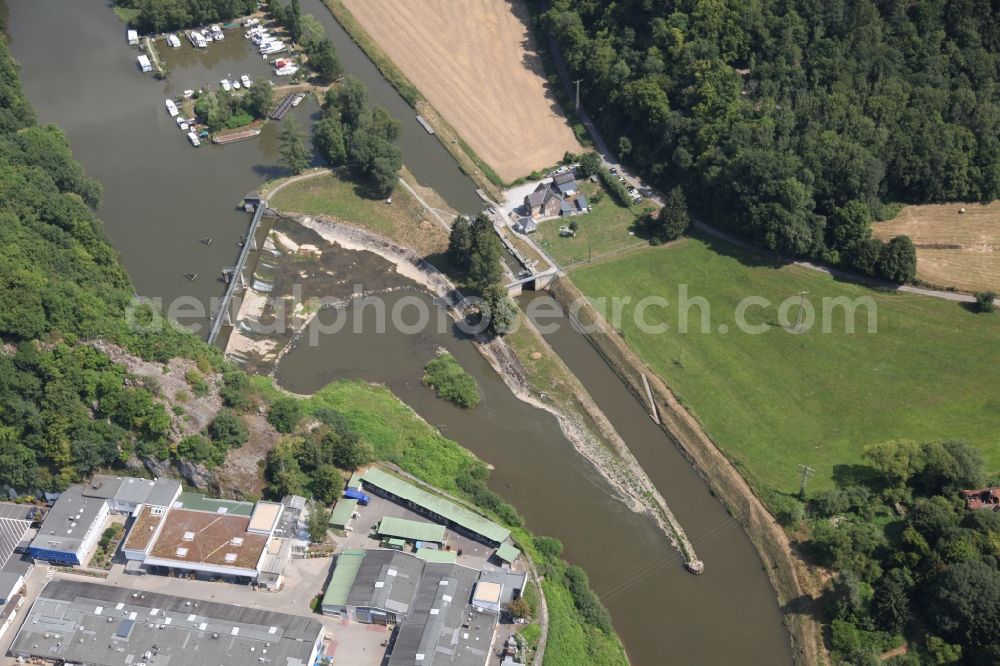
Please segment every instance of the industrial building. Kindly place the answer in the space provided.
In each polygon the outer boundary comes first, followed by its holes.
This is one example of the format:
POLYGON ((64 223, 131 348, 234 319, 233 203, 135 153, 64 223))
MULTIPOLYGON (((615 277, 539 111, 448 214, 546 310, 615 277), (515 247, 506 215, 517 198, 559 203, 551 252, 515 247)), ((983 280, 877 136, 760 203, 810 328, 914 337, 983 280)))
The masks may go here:
POLYGON ((228 579, 242 583, 253 583, 271 589, 280 589, 283 569, 291 557, 292 539, 278 537, 278 531, 294 531, 300 513, 282 503, 268 502, 254 503, 212 499, 193 493, 182 493, 170 507, 141 507, 122 546, 125 557, 146 571, 185 572, 198 577, 228 579))
POLYGON ((439 544, 445 541, 445 530, 444 526, 432 523, 420 522, 388 516, 382 518, 375 531, 380 537, 397 538, 406 541, 435 543, 439 544))
POLYGON ((509 530, 494 522, 485 518, 474 512, 453 502, 376 468, 372 468, 364 472, 360 478, 364 488, 400 503, 416 512, 426 516, 432 520, 446 525, 457 532, 471 536, 493 547, 499 546, 509 538, 510 534, 509 530))
POLYGON ((27 550, 33 558, 68 565, 80 565, 98 541, 107 517, 112 513, 131 515, 146 506, 162 509, 170 506, 182 489, 178 481, 170 479, 149 480, 127 477, 96 476, 91 483, 71 486, 59 496, 46 517, 37 535, 27 550))
POLYGON ((173 596, 87 582, 52 580, 40 593, 9 650, 14 656, 56 664, 68 663, 119 666, 146 664, 164 666, 217 666, 221 664, 266 663, 288 666, 310 666, 315 663, 323 643, 323 626, 315 619, 212 602, 190 600, 173 596))
POLYGON ((481 571, 457 564, 449 557, 440 560, 387 549, 347 549, 339 554, 321 606, 324 615, 347 618, 360 622, 395 626, 396 632, 388 666, 481 666, 486 663, 500 610, 519 596, 526 582, 526 575, 502 571, 481 571))
POLYGON ((341 530, 347 530, 350 526, 355 514, 358 503, 358 500, 350 498, 341 498, 336 504, 330 515, 329 522, 330 527, 341 530))

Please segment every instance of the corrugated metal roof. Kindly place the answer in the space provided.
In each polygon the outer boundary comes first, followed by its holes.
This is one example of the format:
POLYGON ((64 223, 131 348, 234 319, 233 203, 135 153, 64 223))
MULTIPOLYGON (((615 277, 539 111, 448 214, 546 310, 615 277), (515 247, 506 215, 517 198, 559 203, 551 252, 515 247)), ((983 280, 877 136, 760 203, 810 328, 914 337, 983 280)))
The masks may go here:
POLYGON ((413 541, 426 541, 439 543, 444 541, 445 526, 393 517, 387 516, 382 518, 377 529, 377 534, 382 536, 397 537, 413 541))
POLYGON ((497 557, 509 563, 514 562, 521 553, 521 551, 509 543, 504 543, 497 549, 496 553, 497 557))
POLYGON ((355 511, 358 501, 355 499, 344 498, 339 500, 332 511, 329 520, 329 524, 335 526, 346 526, 349 522, 354 511, 355 511))
POLYGON ((509 530, 469 510, 441 497, 430 493, 409 483, 376 468, 371 468, 362 475, 363 481, 424 508, 472 532, 498 543, 505 541, 510 535, 509 530))
POLYGON ((346 549, 338 555, 333 573, 322 601, 323 606, 331 605, 336 606, 341 606, 345 605, 350 591, 357 577, 358 572, 366 556, 365 549, 346 549))

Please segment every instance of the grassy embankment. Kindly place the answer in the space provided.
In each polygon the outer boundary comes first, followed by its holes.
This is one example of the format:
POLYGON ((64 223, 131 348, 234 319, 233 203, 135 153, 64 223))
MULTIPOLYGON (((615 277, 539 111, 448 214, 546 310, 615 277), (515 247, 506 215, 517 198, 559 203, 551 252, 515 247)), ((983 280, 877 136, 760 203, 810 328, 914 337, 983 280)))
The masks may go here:
POLYGON ((533 236, 536 242, 542 247, 564 268, 570 267, 633 247, 644 245, 645 241, 629 233, 636 231, 636 223, 641 211, 641 206, 625 207, 618 203, 601 185, 586 181, 581 183, 581 188, 593 208, 591 212, 570 217, 542 221, 533 236), (558 227, 568 225, 575 221, 578 226, 575 237, 560 237, 558 227))
POLYGON ((386 79, 414 109, 430 123, 444 146, 457 160, 461 170, 470 176, 477 185, 497 200, 500 195, 499 190, 505 186, 504 182, 488 164, 482 160, 421 94, 376 42, 358 22, 340 0, 323 0, 323 2, 345 30, 372 61, 386 79))
POLYGON ((411 248, 426 257, 441 254, 447 249, 448 237, 444 230, 405 188, 399 187, 394 191, 391 205, 380 199, 372 199, 364 183, 352 179, 345 170, 302 180, 289 185, 268 201, 272 207, 285 213, 298 213, 335 218, 351 225, 368 230, 411 248))
MULTIPOLYGON (((440 434, 385 388, 356 381, 332 383, 303 401, 307 415, 321 408, 333 408, 342 414, 352 429, 373 446, 377 458, 394 464, 425 482, 456 497, 468 500, 468 496, 456 483, 474 457, 471 453, 440 434)), ((594 625, 582 613, 580 607, 593 608, 574 597, 569 584, 563 575, 567 566, 560 558, 538 551, 535 538, 522 527, 510 526, 518 547, 530 554, 545 579, 543 586, 549 608, 549 633, 544 662, 545 666, 560 666, 585 663, 601 666, 622 666, 627 663, 622 646, 614 633, 594 625)), ((254 385, 272 399, 280 394, 268 377, 253 377, 254 385)), ((536 628, 527 630, 529 638, 538 633, 536 628)))
POLYGON ((621 331, 629 345, 659 374, 704 424, 708 432, 758 490, 797 491, 799 480, 798 463, 810 465, 818 472, 810 488, 830 488, 836 479, 851 475, 866 444, 896 439, 964 439, 983 448, 989 470, 1000 470, 1000 377, 986 357, 1000 342, 1000 317, 972 314, 957 304, 913 295, 880 292, 836 281, 825 275, 798 267, 774 266, 759 256, 713 239, 691 238, 670 247, 641 250, 615 260, 575 270, 572 279, 588 297, 632 296, 633 302, 625 307, 621 331), (877 333, 867 334, 867 311, 859 309, 855 334, 845 334, 843 309, 834 311, 831 333, 822 333, 819 325, 799 336, 778 328, 778 304, 791 297, 787 318, 794 325, 798 310, 796 293, 806 289, 820 317, 823 297, 872 298, 877 307, 877 333), (690 297, 704 297, 711 306, 711 333, 701 333, 699 308, 690 309, 688 334, 676 334, 678 286, 686 283, 690 297), (672 330, 660 335, 641 333, 632 317, 636 300, 645 295, 664 296, 672 306, 651 308, 645 313, 650 323, 668 322, 672 330), (751 307, 746 314, 747 323, 772 325, 762 336, 737 332, 734 313, 741 298, 759 295, 772 301, 770 308, 751 307), (718 333, 720 323, 729 326, 728 334, 718 333))

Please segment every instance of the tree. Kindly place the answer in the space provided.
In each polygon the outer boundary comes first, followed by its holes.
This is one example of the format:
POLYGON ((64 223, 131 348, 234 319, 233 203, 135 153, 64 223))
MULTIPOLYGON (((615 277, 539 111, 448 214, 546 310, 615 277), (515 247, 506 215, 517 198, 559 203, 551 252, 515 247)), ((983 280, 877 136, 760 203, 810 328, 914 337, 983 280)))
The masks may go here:
POLYGON ((314 543, 322 543, 326 538, 329 528, 330 511, 314 503, 310 507, 308 522, 308 528, 310 535, 310 540, 314 543))
POLYGON ((314 125, 313 136, 313 145, 319 155, 331 166, 338 166, 345 163, 347 159, 347 149, 343 125, 338 119, 331 117, 324 117, 314 125))
POLYGON ((304 14, 301 18, 302 41, 310 48, 311 48, 324 38, 325 30, 323 26, 317 18, 311 14, 304 14))
POLYGON ((485 294, 486 287, 499 283, 502 277, 501 256, 501 246, 490 219, 481 213, 473 221, 470 229, 471 235, 471 244, 468 274, 470 284, 476 289, 485 294))
POLYGON ((356 128, 368 107, 369 99, 368 90, 360 80, 355 77, 349 75, 337 86, 328 90, 325 97, 325 107, 328 112, 338 114, 341 121, 350 128, 356 128))
POLYGON ((292 41, 297 43, 301 40, 302 34, 302 17, 300 4, 300 0, 292 0, 285 18, 285 23, 292 41))
POLYGON ((311 486, 313 495, 316 499, 324 504, 330 504, 340 497, 344 489, 345 485, 344 478, 338 469, 332 465, 328 464, 321 464, 311 473, 311 486))
POLYGON ((303 415, 303 411, 301 403, 298 399, 290 397, 282 397, 274 400, 267 415, 267 419, 280 433, 291 433, 298 424, 303 415))
POLYGON ((249 431, 243 419, 233 411, 228 409, 223 409, 218 413, 209 426, 208 431, 212 440, 228 448, 235 448, 244 445, 249 437, 249 431))
POLYGON ((651 239, 654 244, 669 242, 678 238, 688 230, 690 223, 686 200, 682 189, 677 185, 667 193, 662 210, 650 212, 645 219, 648 226, 651 239))
POLYGON ((910 616, 909 599, 909 592, 913 585, 912 577, 908 571, 896 568, 889 571, 876 585, 873 603, 875 617, 882 629, 896 635, 902 631, 910 616))
POLYGON ((881 250, 878 263, 878 270, 880 275, 887 280, 898 283, 904 283, 912 281, 916 275, 916 265, 917 261, 915 248, 909 236, 897 236, 888 242, 881 250))
MULTIPOLYGON (((269 82, 265 79, 256 79, 243 98, 243 108, 251 115, 255 118, 265 118, 271 110, 272 100, 272 91, 269 82)), ((203 96, 199 101, 203 98, 208 96, 203 96)))
POLYGON ((492 337, 500 337, 508 333, 516 320, 517 314, 516 308, 508 296, 506 288, 499 284, 493 283, 487 286, 483 294, 483 302, 484 316, 489 317, 489 322, 485 332, 492 337))
POLYGON ((974 308, 977 313, 992 313, 995 308, 995 301, 997 297, 996 293, 992 291, 987 291, 983 292, 976 292, 974 308))
POLYGON ((308 479, 301 469, 295 455, 295 445, 293 441, 286 439, 281 441, 267 453, 265 473, 269 483, 269 489, 272 496, 279 498, 289 495, 305 495, 308 479))
POLYGON ((335 50, 333 42, 328 37, 324 37, 313 43, 309 50, 309 63, 321 78, 326 81, 333 81, 340 77, 343 73, 343 66, 335 50))
POLYGON ((296 121, 291 116, 284 120, 278 137, 279 141, 280 164, 294 174, 299 174, 307 167, 309 159, 303 136, 296 121))
POLYGON ((339 468, 353 471, 375 459, 374 449, 368 443, 356 438, 339 437, 334 444, 332 452, 334 464, 339 468))
POLYGON ((580 175, 586 178, 599 173, 602 163, 600 155, 593 151, 589 151, 581 156, 579 160, 579 170, 580 175))
POLYGON ((524 597, 519 597, 510 602, 508 609, 515 618, 526 618, 530 616, 530 607, 524 597))
POLYGON ((540 554, 547 558, 554 559, 562 555, 564 548, 562 543, 557 539, 552 537, 536 536, 534 542, 536 548, 540 554))
POLYGON ((454 265, 463 270, 468 269, 470 261, 470 255, 472 244, 471 228, 468 219, 464 216, 458 215, 454 220, 451 228, 447 253, 449 259, 454 265))
POLYGON ((928 620, 945 637, 959 642, 971 648, 973 653, 984 650, 996 644, 1000 631, 1000 570, 983 562, 978 560, 958 563, 938 575, 930 584, 926 609, 928 620))

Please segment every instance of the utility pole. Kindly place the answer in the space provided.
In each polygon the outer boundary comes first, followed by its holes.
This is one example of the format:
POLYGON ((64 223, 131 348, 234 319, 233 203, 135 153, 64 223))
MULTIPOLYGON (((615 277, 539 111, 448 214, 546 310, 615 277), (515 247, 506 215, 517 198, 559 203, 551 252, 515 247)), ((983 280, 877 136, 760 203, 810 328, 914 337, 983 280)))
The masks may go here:
POLYGON ((802 473, 800 488, 800 499, 804 501, 806 497, 806 489, 808 478, 814 476, 816 472, 814 469, 806 465, 798 464, 798 468, 802 473))
POLYGON ((580 84, 583 79, 579 79, 574 82, 576 87, 575 98, 575 112, 579 113, 580 105, 580 84))
POLYGON ((588 237, 588 263, 592 263, 592 255, 591 240, 589 236, 588 237))
POLYGON ((799 306, 798 310, 797 319, 794 329, 797 333, 801 328, 802 323, 804 315, 804 296, 810 292, 808 291, 801 291, 796 294, 799 296, 799 306))

